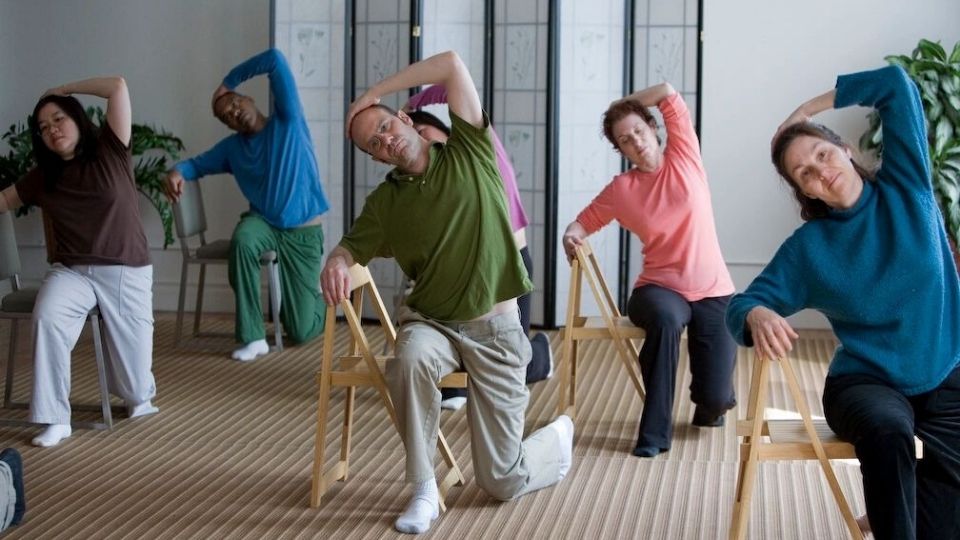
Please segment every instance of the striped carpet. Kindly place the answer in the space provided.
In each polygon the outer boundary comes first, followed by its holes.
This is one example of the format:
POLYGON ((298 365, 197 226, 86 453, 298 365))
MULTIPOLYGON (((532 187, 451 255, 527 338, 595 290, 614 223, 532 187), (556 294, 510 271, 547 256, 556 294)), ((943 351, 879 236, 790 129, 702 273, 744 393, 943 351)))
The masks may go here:
MULTIPOLYGON (((173 320, 168 314, 157 318, 154 364, 161 414, 135 420, 121 419, 111 432, 77 430, 69 440, 51 449, 33 449, 28 443, 36 428, 0 428, 0 446, 16 446, 24 455, 28 501, 27 521, 7 533, 9 538, 397 538, 390 525, 405 503, 402 444, 371 390, 359 390, 350 479, 332 486, 319 509, 308 508, 316 403, 315 376, 323 340, 275 353, 246 366, 227 359, 231 340, 214 338, 179 349, 172 348, 173 320)), ((673 450, 652 460, 632 457, 641 403, 607 343, 583 345, 574 468, 561 484, 508 503, 499 503, 482 493, 473 480, 465 411, 443 412, 441 424, 468 480, 466 486, 451 489, 449 508, 426 536, 436 538, 604 538, 711 539, 727 536, 738 459, 732 413, 725 428, 704 430, 691 427, 692 406, 687 395, 689 373, 682 353, 673 450)), ((843 538, 846 532, 816 462, 763 463, 747 536, 751 538, 843 538)), ((800 343, 796 365, 817 413, 826 364, 834 345, 828 333, 807 333, 800 343)), ((95 402, 97 393, 89 334, 83 334, 74 361, 73 400, 95 402)), ((527 420, 528 432, 553 419, 557 378, 533 386, 527 420)), ((838 462, 837 473, 857 513, 864 508, 857 465, 838 462)), ((16 356, 20 371, 14 395, 27 400, 30 386, 30 352, 24 338, 16 356)), ((326 454, 328 467, 335 462, 343 391, 336 390, 326 454)), ((775 384, 770 397, 770 407, 790 408, 785 385, 775 384)), ((744 407, 748 381, 746 369, 737 370, 737 389, 744 407)), ((229 331, 233 323, 222 319, 205 322, 209 330, 229 331)), ((1 324, 0 351, 7 351, 8 324, 1 324)), ((25 418, 24 411, 5 411, 5 416, 25 418)), ((559 334, 551 333, 554 350, 559 350, 559 334)), ((744 350, 737 366, 748 366, 744 350)))

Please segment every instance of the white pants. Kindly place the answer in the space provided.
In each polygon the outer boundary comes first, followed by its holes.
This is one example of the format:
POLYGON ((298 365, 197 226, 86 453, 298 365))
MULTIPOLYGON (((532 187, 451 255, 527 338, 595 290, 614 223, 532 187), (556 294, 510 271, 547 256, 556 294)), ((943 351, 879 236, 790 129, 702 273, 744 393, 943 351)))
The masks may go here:
POLYGON ((34 367, 34 384, 31 405, 31 422, 46 424, 70 424, 70 370, 71 352, 77 341, 91 309, 97 305, 104 323, 107 348, 106 372, 110 392, 124 399, 128 406, 134 406, 152 399, 156 393, 154 377, 151 370, 153 341, 152 284, 152 266, 136 267, 117 265, 77 265, 70 268, 56 263, 48 272, 41 287, 33 313, 34 367))

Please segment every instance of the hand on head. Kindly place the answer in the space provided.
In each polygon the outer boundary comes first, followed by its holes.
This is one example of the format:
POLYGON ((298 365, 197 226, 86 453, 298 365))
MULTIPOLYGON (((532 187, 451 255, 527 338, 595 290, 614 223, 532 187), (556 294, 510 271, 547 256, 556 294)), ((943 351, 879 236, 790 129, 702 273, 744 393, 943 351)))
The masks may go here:
POLYGON ((49 89, 44 92, 40 99, 42 99, 48 96, 54 95, 61 96, 67 96, 71 95, 62 86, 58 86, 49 89))
POLYGON ((372 106, 380 103, 380 98, 371 94, 366 92, 351 103, 345 118, 345 135, 347 139, 351 139, 351 125, 354 118, 358 113, 372 106))
POLYGON ((771 151, 772 151, 779 137, 784 130, 793 125, 798 123, 811 121, 811 118, 801 107, 792 112, 787 119, 783 121, 777 129, 771 141, 771 151))
POLYGON ((219 98, 225 94, 231 91, 231 90, 221 83, 215 90, 212 96, 211 106, 216 116, 216 103, 219 98))
POLYGON ((752 335, 753 342, 758 354, 768 359, 778 359, 786 356, 792 350, 793 341, 800 337, 786 320, 775 312, 763 306, 756 306, 747 314, 746 321, 752 335))

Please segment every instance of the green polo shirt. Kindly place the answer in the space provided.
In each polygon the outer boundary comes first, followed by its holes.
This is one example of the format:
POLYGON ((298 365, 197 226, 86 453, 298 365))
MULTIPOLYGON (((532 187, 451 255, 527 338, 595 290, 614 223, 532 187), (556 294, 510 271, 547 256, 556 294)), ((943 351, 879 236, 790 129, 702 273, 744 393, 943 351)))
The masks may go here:
POLYGON ((395 168, 367 198, 362 212, 339 244, 350 252, 356 262, 365 265, 374 257, 394 257, 405 274, 416 281, 414 290, 407 298, 407 305, 427 317, 441 321, 463 321, 476 318, 490 311, 496 303, 523 295, 533 289, 514 241, 492 143, 487 132, 489 121, 484 114, 484 128, 476 128, 452 113, 452 133, 446 144, 435 143, 431 148, 428 168, 423 175, 403 175, 395 168))

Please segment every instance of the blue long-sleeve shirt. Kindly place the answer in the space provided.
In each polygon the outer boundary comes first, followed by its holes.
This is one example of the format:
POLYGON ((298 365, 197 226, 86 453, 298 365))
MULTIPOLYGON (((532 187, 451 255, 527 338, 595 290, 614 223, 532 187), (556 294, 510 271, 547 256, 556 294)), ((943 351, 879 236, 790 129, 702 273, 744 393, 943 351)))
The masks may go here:
POLYGON ((235 133, 223 139, 209 150, 193 158, 179 162, 175 167, 187 180, 194 180, 210 174, 229 173, 235 177, 241 191, 249 202, 252 210, 263 216, 271 225, 285 230, 298 226, 330 209, 322 187, 313 145, 292 74, 284 56, 277 49, 270 49, 249 59, 232 69, 223 80, 223 85, 232 90, 248 79, 264 73, 268 75, 274 102, 274 111, 261 131, 252 135, 235 133))
POLYGON ((753 343, 745 319, 751 308, 764 305, 784 317, 808 307, 826 315, 840 343, 829 368, 830 375, 865 374, 879 378, 906 395, 916 395, 936 388, 960 361, 960 285, 932 187, 924 115, 917 89, 901 68, 892 67, 838 77, 834 107, 854 105, 874 106, 882 119, 883 157, 875 182, 866 181, 861 196, 851 209, 831 211, 829 216, 805 223, 786 240, 769 264, 744 293, 732 297, 725 317, 729 329, 739 343, 749 346, 753 343))

